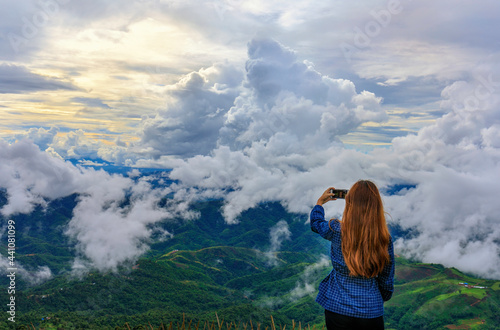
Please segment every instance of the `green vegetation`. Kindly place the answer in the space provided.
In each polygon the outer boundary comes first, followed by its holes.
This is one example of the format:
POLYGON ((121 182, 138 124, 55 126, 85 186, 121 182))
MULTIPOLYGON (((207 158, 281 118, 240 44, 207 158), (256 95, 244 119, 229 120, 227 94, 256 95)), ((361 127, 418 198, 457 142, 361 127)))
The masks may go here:
POLYGON ((416 263, 412 263, 401 258, 397 258, 396 271, 396 284, 394 296, 385 306, 385 320, 388 328, 401 329, 443 329, 448 328, 452 329, 457 326, 481 329, 498 329, 500 324, 499 308, 500 304, 500 295, 493 288, 495 281, 476 278, 462 273, 456 269, 447 269, 440 265, 416 263), (472 286, 480 286, 485 288, 466 287, 463 283, 468 283, 472 286))
MULTIPOLYGON (((124 266, 116 272, 108 273, 90 272, 82 278, 71 277, 69 270, 74 256, 74 242, 70 242, 63 233, 64 224, 69 221, 76 196, 72 196, 50 203, 45 210, 36 210, 32 215, 16 217, 19 246, 16 259, 26 268, 35 270, 39 266, 48 266, 54 275, 50 280, 34 286, 21 276, 16 283, 16 326, 21 326, 51 329, 157 329, 161 326, 177 328, 210 325, 216 330, 224 319, 224 328, 255 329, 275 328, 298 329, 307 325, 321 329, 323 325, 323 310, 314 301, 319 283, 330 270, 329 264, 321 260, 321 255, 328 254, 328 244, 311 233, 306 221, 308 216, 289 214, 277 203, 265 204, 243 213, 238 225, 226 225, 218 212, 222 203, 215 201, 201 203, 195 207, 201 216, 199 220, 164 223, 164 229, 175 234, 172 239, 152 244, 150 251, 134 264, 124 266), (283 242, 280 252, 269 252, 269 229, 281 220, 287 221, 292 239, 283 242)), ((385 306, 386 329, 444 329, 459 326, 475 329, 500 329, 500 282, 476 278, 452 268, 446 268, 441 265, 417 263, 401 258, 396 258, 396 283, 394 296, 385 306), (465 287, 464 282, 485 288, 465 287)), ((0 320, 0 329, 16 328, 4 318, 0 320)), ((0 290, 0 301, 8 301, 7 290, 0 290)), ((0 282, 5 288, 8 279, 2 275, 0 282)), ((5 255, 5 247, 1 245, 0 252, 5 255)))
MULTIPOLYGON (((215 312, 222 318, 236 324, 252 323, 261 325, 262 329, 270 326, 270 315, 279 324, 290 328, 294 321, 321 328, 323 321, 322 310, 314 301, 318 282, 329 272, 329 267, 320 267, 314 272, 310 271, 317 264, 313 256, 296 253, 276 253, 282 264, 270 267, 265 253, 253 249, 229 247, 213 247, 192 251, 173 251, 153 259, 141 259, 134 269, 122 269, 119 274, 107 274, 91 273, 81 280, 64 277, 57 277, 39 286, 24 290, 17 295, 19 301, 18 310, 23 311, 18 318, 18 324, 47 325, 40 319, 49 317, 52 325, 67 328, 110 328, 128 323, 131 327, 150 323, 154 328, 162 324, 178 323, 183 315, 196 323, 209 321, 214 322, 215 312), (315 288, 309 292, 303 288, 310 284, 315 288)), ((465 288, 456 277, 461 275, 457 273, 451 278, 446 275, 448 270, 438 265, 412 264, 399 258, 396 291, 393 299, 386 303, 386 328, 403 329, 413 329, 423 327, 438 329, 448 325, 473 325, 483 329, 494 329, 499 320, 498 312, 499 292, 492 289, 494 281, 478 280, 486 289, 465 288), (422 278, 421 272, 431 273, 427 278, 422 278)))

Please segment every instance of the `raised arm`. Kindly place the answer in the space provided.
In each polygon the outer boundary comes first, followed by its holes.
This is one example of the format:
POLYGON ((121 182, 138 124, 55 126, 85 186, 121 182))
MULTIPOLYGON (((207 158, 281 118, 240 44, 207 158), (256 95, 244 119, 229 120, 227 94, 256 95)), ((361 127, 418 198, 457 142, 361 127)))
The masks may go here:
POLYGON ((318 200, 316 206, 312 210, 310 214, 310 220, 311 230, 316 233, 320 234, 325 239, 331 240, 333 236, 333 232, 330 227, 327 220, 325 222, 325 214, 324 209, 322 205, 329 201, 334 200, 332 197, 333 195, 330 191, 335 188, 331 187, 326 190, 318 200))

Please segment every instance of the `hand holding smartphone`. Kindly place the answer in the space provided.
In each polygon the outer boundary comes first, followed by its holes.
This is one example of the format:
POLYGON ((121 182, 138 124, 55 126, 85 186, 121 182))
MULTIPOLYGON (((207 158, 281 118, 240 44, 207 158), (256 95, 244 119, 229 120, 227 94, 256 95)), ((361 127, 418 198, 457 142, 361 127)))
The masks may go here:
POLYGON ((335 189, 334 187, 330 187, 325 190, 318 200, 316 204, 318 205, 322 205, 330 201, 338 199, 345 199, 346 194, 347 196, 348 190, 346 189, 335 189))
POLYGON ((346 194, 347 196, 348 190, 346 189, 331 189, 330 192, 331 193, 333 194, 332 199, 337 199, 337 198, 341 199, 345 199, 346 194))

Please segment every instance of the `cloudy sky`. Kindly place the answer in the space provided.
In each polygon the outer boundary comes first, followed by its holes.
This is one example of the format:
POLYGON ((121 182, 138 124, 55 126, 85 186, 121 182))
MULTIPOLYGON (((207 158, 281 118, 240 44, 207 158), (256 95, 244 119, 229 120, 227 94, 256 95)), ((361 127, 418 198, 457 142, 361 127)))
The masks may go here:
MULTIPOLYGON (((143 253, 158 221, 187 211, 190 203, 199 198, 220 197, 227 201, 221 212, 229 223, 237 223, 239 213, 264 201, 279 201, 292 212, 307 213, 326 186, 348 188, 361 177, 374 180, 384 192, 393 185, 412 185, 384 199, 390 220, 415 233, 411 238, 397 241, 399 253, 500 279, 500 206, 496 199, 500 194, 500 29, 498 0, 476 2, 391 0, 383 1, 278 1, 215 0, 211 1, 167 0, 98 0, 87 2, 64 0, 0 1, 0 157, 0 186, 9 194, 9 202, 1 211, 4 216, 29 212, 34 205, 76 192, 84 193, 66 233, 79 240, 82 260, 75 260, 75 267, 87 262, 106 270, 143 253), (120 178, 70 164, 67 160, 99 163, 103 161, 134 167, 169 168, 177 184, 159 192, 144 179, 139 187, 133 178, 120 178), (129 240, 111 241, 106 253, 96 248, 101 235, 118 225, 129 240), (178 203, 169 210, 156 210, 154 201, 171 191, 178 203), (130 190, 135 197, 132 209, 125 215, 118 203, 130 190), (98 219, 106 229, 99 231, 90 219, 98 219)), ((341 213, 342 202, 326 206, 332 217, 341 213)))

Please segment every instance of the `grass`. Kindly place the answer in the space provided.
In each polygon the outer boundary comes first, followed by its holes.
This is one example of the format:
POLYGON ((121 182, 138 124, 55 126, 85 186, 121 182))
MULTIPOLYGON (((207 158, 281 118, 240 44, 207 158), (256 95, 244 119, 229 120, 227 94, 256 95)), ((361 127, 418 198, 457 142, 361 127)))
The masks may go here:
MULTIPOLYGON (((470 329, 480 329, 484 328, 484 326, 481 318, 475 317, 477 318, 460 320, 455 324, 452 326, 467 326, 469 330, 470 329)), ((448 325, 447 328, 452 329, 448 325)))
POLYGON ((480 299, 484 298, 487 294, 486 289, 465 288, 449 293, 440 295, 434 298, 435 299, 439 301, 441 301, 445 300, 454 296, 458 296, 459 295, 464 294, 475 297, 475 298, 480 299))
MULTIPOLYGON (((221 330, 285 330, 287 326, 285 325, 276 325, 272 316, 270 316, 271 322, 271 326, 262 327, 260 323, 253 324, 251 320, 245 323, 224 322, 224 319, 220 320, 216 312, 216 321, 206 321, 202 323, 199 320, 196 324, 191 320, 187 320, 184 315, 183 318, 182 323, 178 322, 171 322, 165 326, 162 322, 159 327, 153 327, 149 322, 148 325, 137 326, 132 329, 128 323, 121 327, 116 327, 115 329, 126 330, 140 329, 155 330, 221 330)), ((316 330, 316 326, 304 325, 303 327, 300 322, 298 324, 292 321, 292 326, 287 329, 298 330, 316 330)), ((324 330, 324 324, 320 330, 324 330)))
MULTIPOLYGON (((228 322, 223 319, 220 319, 217 313, 215 312, 216 320, 208 321, 195 321, 188 319, 183 313, 182 321, 172 321, 166 324, 162 323, 157 326, 153 326, 150 321, 147 324, 131 325, 127 321, 124 325, 114 327, 115 330, 283 330, 287 329, 296 330, 324 330, 325 326, 323 323, 320 328, 315 325, 311 326, 308 324, 303 326, 300 322, 296 323, 293 319, 291 325, 276 324, 272 315, 270 315, 270 326, 265 326, 258 322, 253 323, 252 320, 244 323, 228 322)), ((59 325, 46 321, 40 329, 51 330, 62 329, 59 325)), ((21 325, 15 329, 37 330, 32 321, 29 325, 21 325)))

